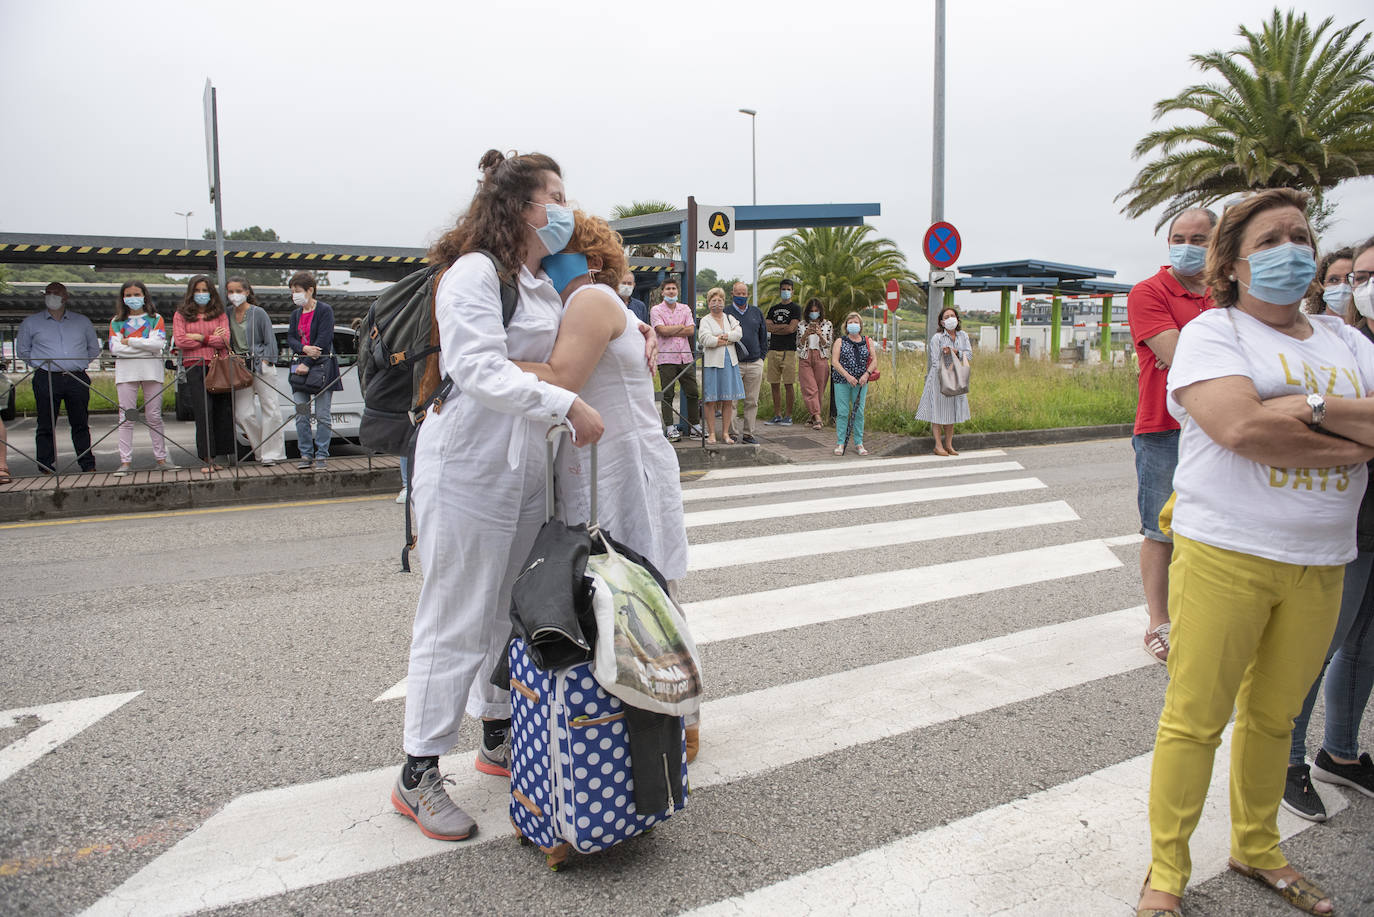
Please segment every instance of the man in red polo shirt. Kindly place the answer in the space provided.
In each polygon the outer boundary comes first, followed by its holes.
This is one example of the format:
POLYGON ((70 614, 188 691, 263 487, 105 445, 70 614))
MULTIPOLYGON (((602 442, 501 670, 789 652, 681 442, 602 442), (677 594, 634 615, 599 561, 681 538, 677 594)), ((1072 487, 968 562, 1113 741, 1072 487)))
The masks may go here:
POLYGON ((1159 513, 1173 491, 1173 477, 1178 458, 1179 425, 1169 413, 1165 404, 1167 376, 1182 327, 1214 304, 1203 280, 1207 246, 1218 217, 1209 210, 1199 208, 1182 211, 1170 224, 1168 235, 1170 262, 1155 275, 1133 286, 1128 298, 1128 317, 1139 363, 1139 397, 1132 441, 1138 482, 1138 504, 1144 537, 1139 558, 1149 620, 1144 640, 1146 652, 1162 664, 1168 659, 1170 620, 1168 611, 1169 569, 1172 553, 1172 538, 1160 531, 1159 513))

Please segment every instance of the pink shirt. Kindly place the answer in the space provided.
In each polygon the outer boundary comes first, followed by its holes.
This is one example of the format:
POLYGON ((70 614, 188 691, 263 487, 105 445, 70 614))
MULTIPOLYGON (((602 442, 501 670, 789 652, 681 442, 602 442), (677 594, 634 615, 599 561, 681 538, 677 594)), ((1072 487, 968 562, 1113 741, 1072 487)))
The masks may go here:
MULTIPOLYGON (((658 334, 658 364, 678 365, 691 363, 693 359, 691 344, 692 336, 666 336, 658 334)), ((684 303, 679 301, 673 307, 661 302, 650 309, 650 324, 657 329, 660 325, 684 325, 694 329, 694 318, 692 310, 684 303)))
POLYGON ((314 309, 307 311, 303 311, 298 322, 298 333, 302 346, 306 346, 310 344, 310 328, 313 318, 314 309))
POLYGON ((188 320, 178 311, 174 314, 173 325, 173 339, 175 346, 181 350, 183 365, 196 365, 208 361, 216 350, 225 351, 229 348, 230 336, 227 314, 222 314, 216 318, 207 320, 201 319, 188 320), (189 334, 204 335, 204 341, 190 340, 185 336, 189 334), (222 329, 222 336, 213 336, 215 329, 222 329))

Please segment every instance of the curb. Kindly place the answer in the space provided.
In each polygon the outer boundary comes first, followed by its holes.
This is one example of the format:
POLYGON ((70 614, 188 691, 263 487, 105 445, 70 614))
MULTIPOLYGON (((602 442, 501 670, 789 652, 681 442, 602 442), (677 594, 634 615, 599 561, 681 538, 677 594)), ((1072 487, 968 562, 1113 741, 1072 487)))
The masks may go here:
POLYGON ((676 445, 680 472, 696 472, 724 468, 779 464, 791 464, 792 460, 785 456, 767 449, 760 445, 707 445, 704 449, 699 441, 676 445))
POLYGON ((400 476, 397 467, 356 471, 339 470, 285 477, 222 479, 56 490, 40 489, 0 494, 0 522, 8 523, 77 517, 169 511, 255 503, 268 503, 352 496, 394 494, 400 489, 400 476))
MULTIPOLYGON (((1132 435, 1134 427, 1132 423, 1033 430, 959 434, 958 447, 972 449, 1044 445, 1083 441, 1128 437, 1132 435)), ((881 452, 884 456, 897 456, 933 453, 934 441, 933 436, 907 439, 881 452)))

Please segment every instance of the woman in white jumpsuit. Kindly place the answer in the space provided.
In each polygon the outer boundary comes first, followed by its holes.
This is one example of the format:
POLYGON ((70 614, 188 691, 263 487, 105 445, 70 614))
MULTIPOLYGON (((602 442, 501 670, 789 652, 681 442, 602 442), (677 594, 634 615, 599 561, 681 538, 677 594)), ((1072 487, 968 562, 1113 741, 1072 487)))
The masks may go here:
MULTIPOLYGON (((579 445, 597 441, 602 429, 600 417, 582 399, 518 369, 509 359, 547 360, 552 351, 562 312, 561 300, 537 265, 543 256, 561 249, 572 229, 571 210, 563 205, 563 186, 557 163, 537 153, 506 158, 493 149, 482 158, 483 177, 469 209, 430 252, 431 262, 451 265, 438 283, 434 306, 440 333, 442 372, 454 381, 453 394, 420 426, 410 484, 419 534, 417 548, 424 580, 415 616, 407 682, 404 742, 407 759, 392 794, 393 805, 432 838, 461 841, 476 830, 476 822, 449 799, 438 768, 438 756, 451 750, 457 739, 465 698, 469 714, 498 722, 510 718, 508 695, 489 685, 489 677, 510 629, 508 612, 512 582, 544 519, 545 467, 544 436, 550 425, 569 420, 579 445), (503 327, 500 285, 492 261, 478 250, 490 251, 514 277, 520 295, 509 327, 503 327)), ((504 773, 504 756, 487 750, 485 741, 477 767, 487 773, 504 773)))

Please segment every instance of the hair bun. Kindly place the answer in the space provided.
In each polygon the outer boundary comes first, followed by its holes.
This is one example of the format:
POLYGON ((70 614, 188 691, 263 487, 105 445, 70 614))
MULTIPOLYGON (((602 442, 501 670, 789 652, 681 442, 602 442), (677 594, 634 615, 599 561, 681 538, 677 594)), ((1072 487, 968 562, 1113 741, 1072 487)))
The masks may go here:
POLYGON ((504 162, 506 157, 498 150, 494 149, 490 149, 479 159, 479 168, 484 174, 488 174, 503 162, 504 162))

